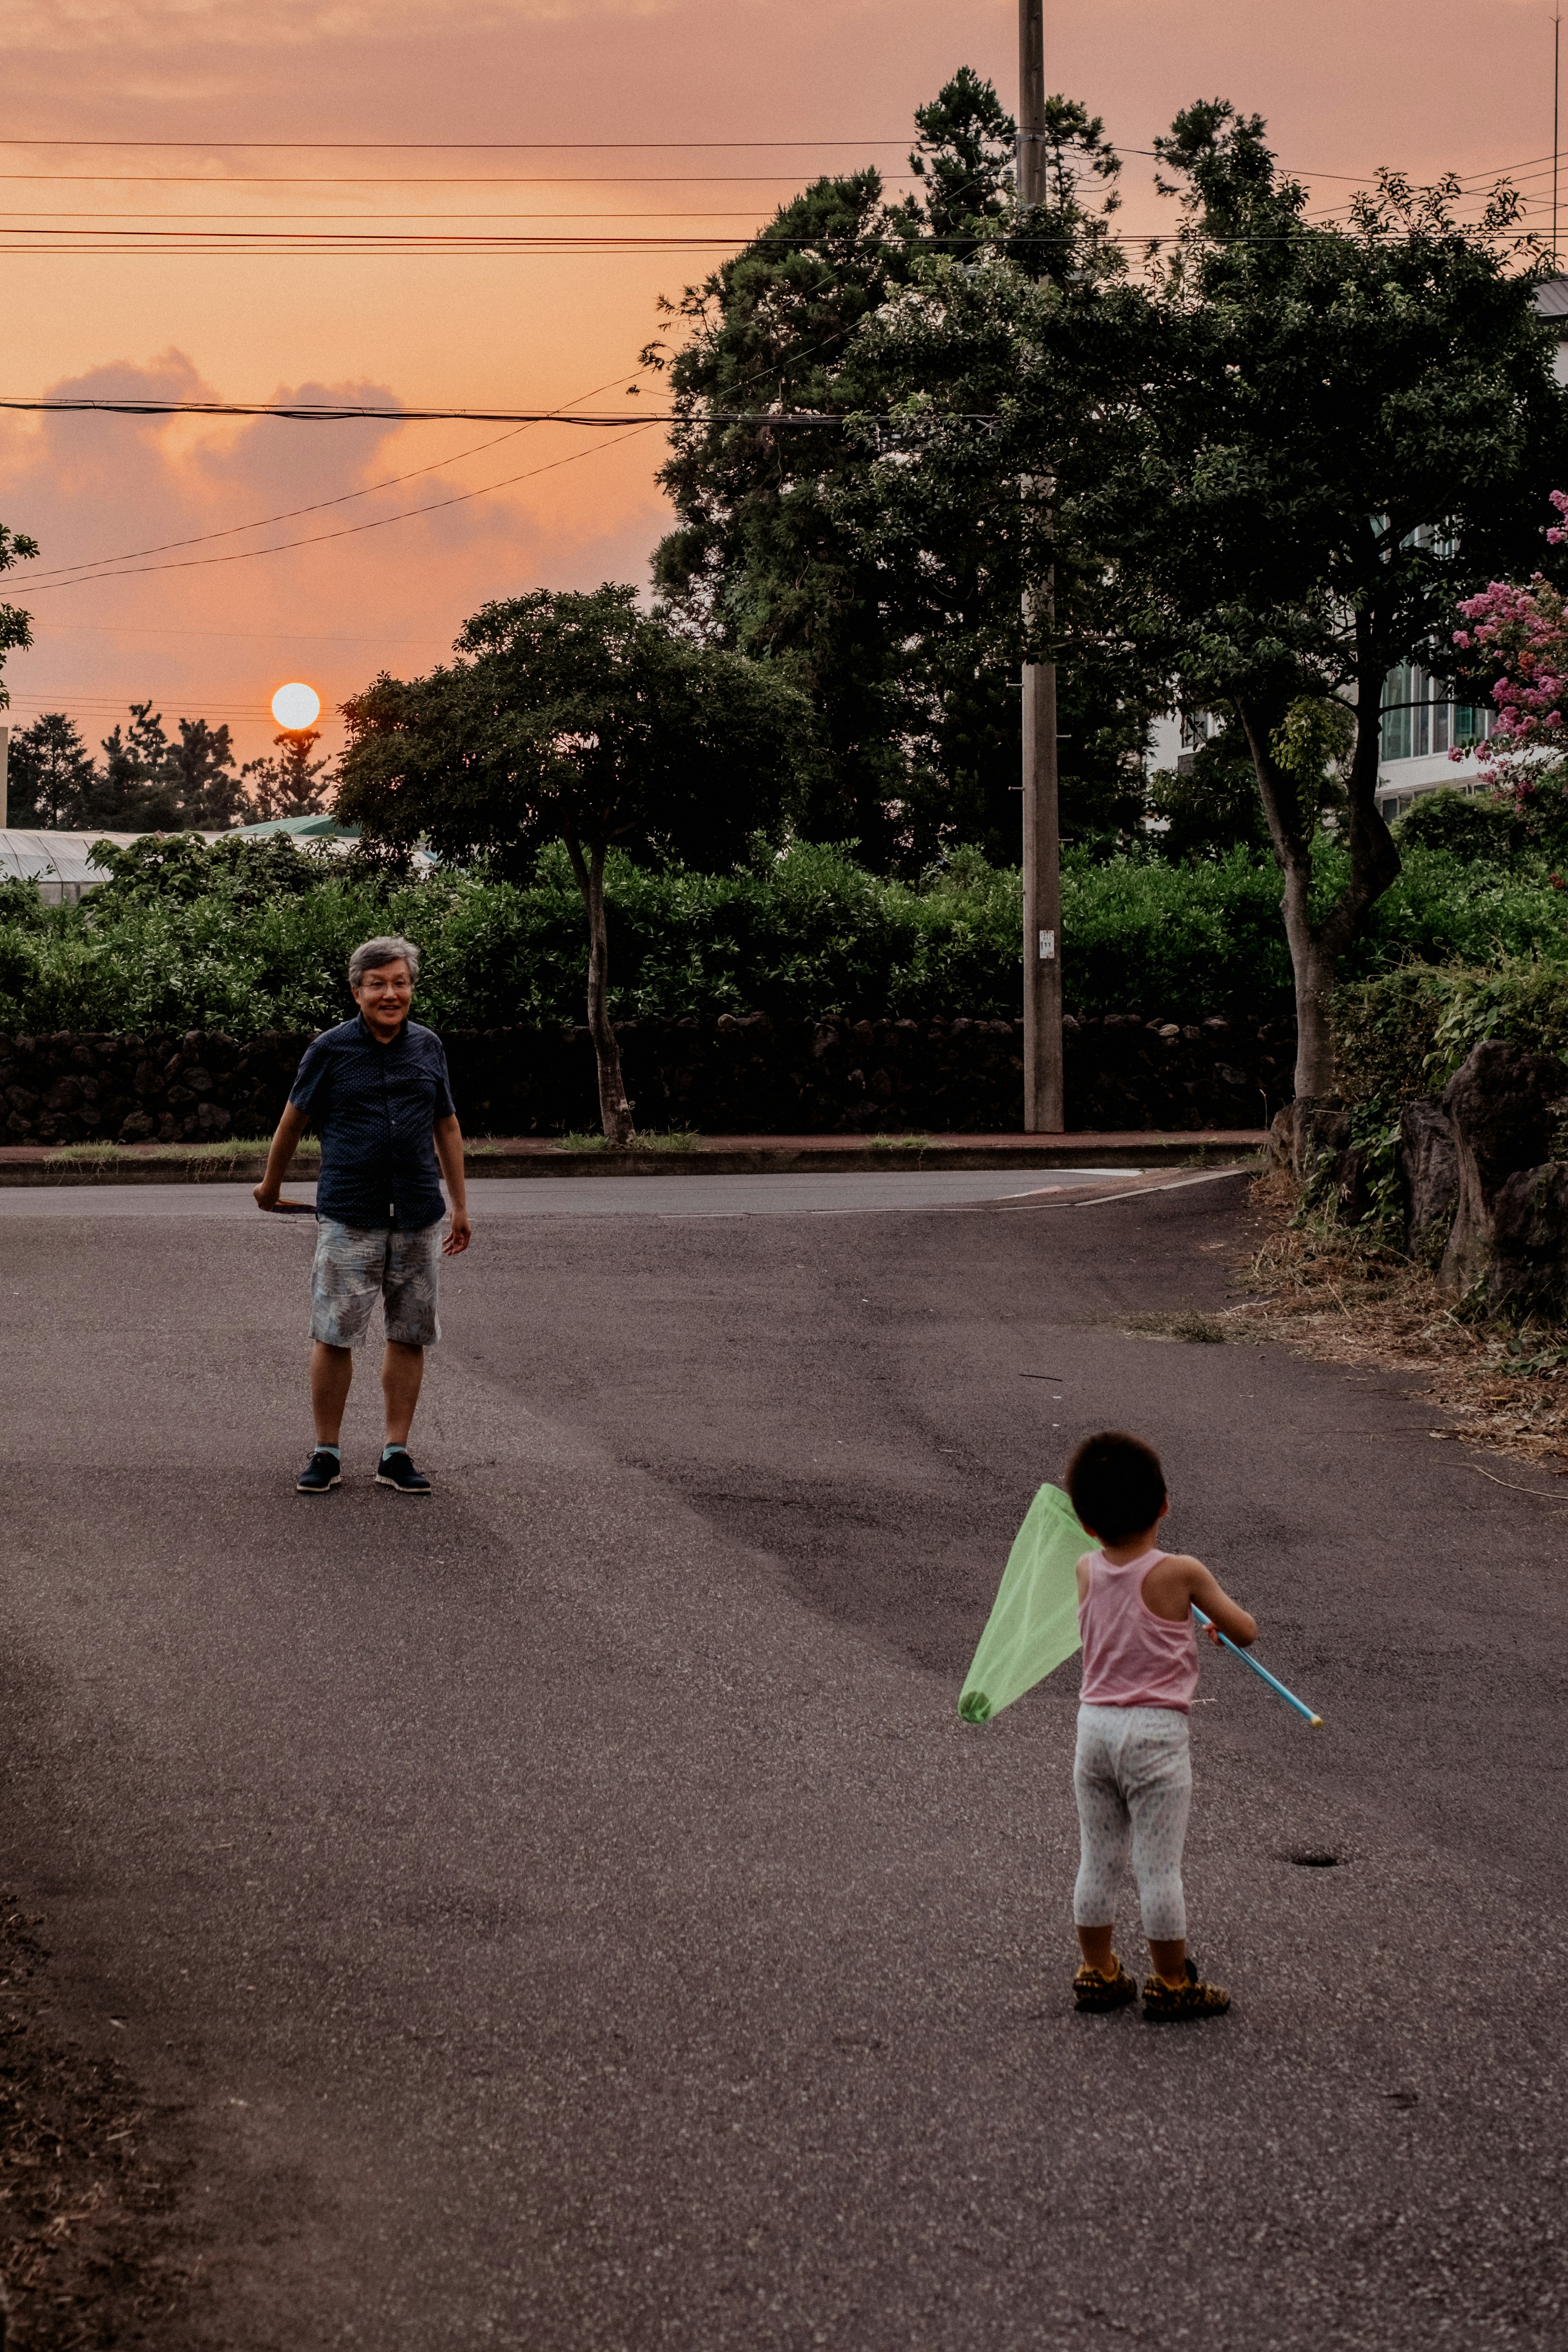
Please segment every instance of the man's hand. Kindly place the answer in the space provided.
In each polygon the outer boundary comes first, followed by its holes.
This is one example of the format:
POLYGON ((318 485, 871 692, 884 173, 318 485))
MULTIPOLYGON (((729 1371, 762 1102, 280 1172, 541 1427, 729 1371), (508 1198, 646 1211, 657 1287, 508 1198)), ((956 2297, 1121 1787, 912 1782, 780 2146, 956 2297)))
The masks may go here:
POLYGON ((448 1256, 462 1254, 469 1244, 471 1231, 467 1209, 465 1165, 460 1126, 455 1114, 450 1114, 434 1122, 433 1139, 449 1202, 450 1226, 442 1244, 442 1254, 448 1256))
POLYGON ((253 1197, 261 1210, 275 1213, 279 1209, 281 1185, 291 1161, 295 1149, 308 1124, 307 1116, 290 1101, 287 1105, 272 1139, 262 1180, 253 1189, 253 1197))

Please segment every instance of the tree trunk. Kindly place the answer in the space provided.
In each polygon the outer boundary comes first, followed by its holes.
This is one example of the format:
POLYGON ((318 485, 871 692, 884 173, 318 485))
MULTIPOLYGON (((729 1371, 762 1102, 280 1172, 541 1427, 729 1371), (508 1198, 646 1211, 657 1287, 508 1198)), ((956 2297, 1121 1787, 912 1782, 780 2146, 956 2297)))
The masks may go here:
POLYGON ((1364 929, 1373 908, 1400 874, 1400 857, 1375 804, 1384 667, 1364 635, 1358 644, 1358 694, 1356 736, 1349 785, 1350 879, 1341 896, 1317 922, 1310 918, 1314 807, 1304 809, 1295 782, 1273 757, 1267 724, 1259 713, 1238 702, 1237 712, 1249 743, 1274 852, 1284 878, 1282 909, 1292 965, 1298 1030, 1295 1094, 1299 1102, 1333 1098, 1336 1092, 1331 1004, 1340 958, 1364 929))
POLYGON ((607 1013, 607 937, 603 885, 605 851, 603 844, 592 845, 586 862, 575 838, 568 837, 566 845, 588 918, 590 945, 587 993, 587 1023, 595 1052, 602 1126, 610 1145, 623 1149, 632 1142, 635 1133, 631 1106, 626 1098, 617 1041, 607 1013))

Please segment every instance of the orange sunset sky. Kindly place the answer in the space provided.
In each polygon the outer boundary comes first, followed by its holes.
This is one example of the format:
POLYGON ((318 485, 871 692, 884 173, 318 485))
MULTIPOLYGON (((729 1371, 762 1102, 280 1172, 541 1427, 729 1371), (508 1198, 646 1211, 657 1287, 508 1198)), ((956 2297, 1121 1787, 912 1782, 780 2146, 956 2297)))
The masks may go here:
MULTIPOLYGON (((280 394, 458 407, 626 404, 660 290, 674 294, 724 248, 683 251, 667 239, 740 240, 817 172, 868 163, 904 174, 912 110, 963 62, 992 77, 1010 108, 1016 99, 1016 7, 1008 0, 11 0, 0 121, 4 392, 268 400, 280 394), (647 237, 637 249, 412 253, 232 249, 246 231, 430 233, 445 226, 468 235, 647 237), (196 250, 138 250, 181 222, 196 250), (352 142, 471 142, 386 153, 352 142), (217 142, 328 142, 310 152, 217 142), (186 142, 161 148, 47 142, 186 142), (474 142, 538 142, 484 153, 474 142)), ((408 673, 442 657, 464 616, 489 596, 645 579, 664 521, 657 426, 618 442, 582 428, 416 425, 154 422, 0 414, 0 519, 40 541, 44 558, 0 585, 34 614, 36 647, 7 663, 13 726, 63 708, 94 745, 135 696, 164 713, 230 720, 245 757, 265 746, 273 687, 301 677, 332 707, 382 667, 408 673), (195 539, 137 576, 45 589, 54 571, 195 539), (349 536, 320 537, 427 506, 437 511, 349 536)), ((1124 226, 1148 230, 1170 221, 1138 153, 1190 99, 1221 94, 1268 117, 1278 153, 1329 210, 1384 162, 1423 178, 1515 167, 1540 219, 1551 217, 1552 13, 1520 0, 1088 0, 1069 10, 1047 4, 1047 86, 1085 99, 1126 155, 1124 226)))

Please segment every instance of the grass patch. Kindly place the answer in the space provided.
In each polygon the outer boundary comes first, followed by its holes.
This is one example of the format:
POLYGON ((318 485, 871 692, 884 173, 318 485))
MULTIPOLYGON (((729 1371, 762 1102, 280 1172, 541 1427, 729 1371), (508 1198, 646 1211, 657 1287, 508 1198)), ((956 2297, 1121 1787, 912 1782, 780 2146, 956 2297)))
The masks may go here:
MULTIPOLYGON (((665 1131, 637 1131, 627 1149, 634 1151, 689 1153, 696 1150, 703 1139, 698 1130, 688 1129, 672 1129, 665 1131)), ((610 1149, 607 1138, 600 1131, 569 1131, 552 1139, 554 1149, 562 1151, 578 1153, 601 1152, 610 1149)))
MULTIPOLYGON (((270 1138, 130 1147, 112 1143, 79 1143, 58 1147, 45 1153, 45 1169, 97 1173, 108 1181, 121 1171, 161 1167, 214 1176, 267 1159, 270 1138)), ((320 1161, 320 1139, 309 1137, 297 1147, 296 1159, 311 1164, 320 1161)))
POLYGON ((1411 1259, 1372 1228, 1347 1228, 1301 1208, 1294 1178, 1274 1171, 1255 1181, 1252 1202, 1263 1235, 1245 1270, 1252 1296, 1232 1313, 1258 1339, 1272 1337, 1317 1360, 1415 1375, 1410 1397, 1454 1414, 1457 1425, 1432 1430, 1432 1437, 1481 1445, 1519 1461, 1552 1465, 1568 1476, 1568 1331, 1533 1320, 1517 1328, 1488 1323, 1466 1303, 1445 1300, 1429 1268, 1411 1259))
POLYGON ((869 1148, 874 1150, 893 1153, 910 1153, 921 1157, 932 1147, 930 1134, 904 1135, 878 1134, 869 1139, 869 1148))
POLYGON ((1189 1308, 1170 1312, 1141 1314, 1124 1319, 1121 1327, 1129 1334, 1193 1344, 1222 1344, 1241 1335, 1228 1327, 1221 1318, 1189 1308))
MULTIPOLYGON (((78 1142, 48 1150, 45 1164, 48 1167, 113 1167, 125 1164, 144 1165, 150 1160, 183 1165, 192 1162, 226 1167, 246 1159, 265 1158, 270 1147, 270 1137, 171 1143, 132 1147, 111 1142, 78 1142)), ((321 1146, 318 1138, 304 1138, 297 1147, 296 1158, 308 1160, 320 1160, 321 1146)))

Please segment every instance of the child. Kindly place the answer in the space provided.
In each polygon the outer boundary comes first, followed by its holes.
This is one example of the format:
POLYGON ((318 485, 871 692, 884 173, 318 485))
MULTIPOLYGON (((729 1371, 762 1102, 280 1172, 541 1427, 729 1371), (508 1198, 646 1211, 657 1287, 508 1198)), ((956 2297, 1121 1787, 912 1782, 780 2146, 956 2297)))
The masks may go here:
POLYGON ((1188 1713, 1198 1678, 1198 1655, 1191 1606, 1195 1601, 1220 1631, 1243 1646, 1257 1639, 1257 1624, 1195 1558, 1160 1551, 1153 1538, 1170 1506, 1162 1466, 1152 1448, 1125 1433, 1104 1432, 1086 1439, 1072 1457, 1063 1481, 1080 1522, 1101 1546, 1077 1562, 1083 1663, 1074 1780, 1080 1825, 1080 1863, 1073 1904, 1082 1962, 1073 1982, 1079 2011, 1113 2011, 1137 1999, 1138 1987, 1111 1949, 1119 1879, 1131 1853, 1153 1970, 1143 1985, 1144 2016, 1150 2020, 1178 2020, 1223 2013, 1229 2006, 1228 1991, 1200 1979, 1186 1955, 1184 1899, 1180 1868, 1191 1798, 1188 1713))

